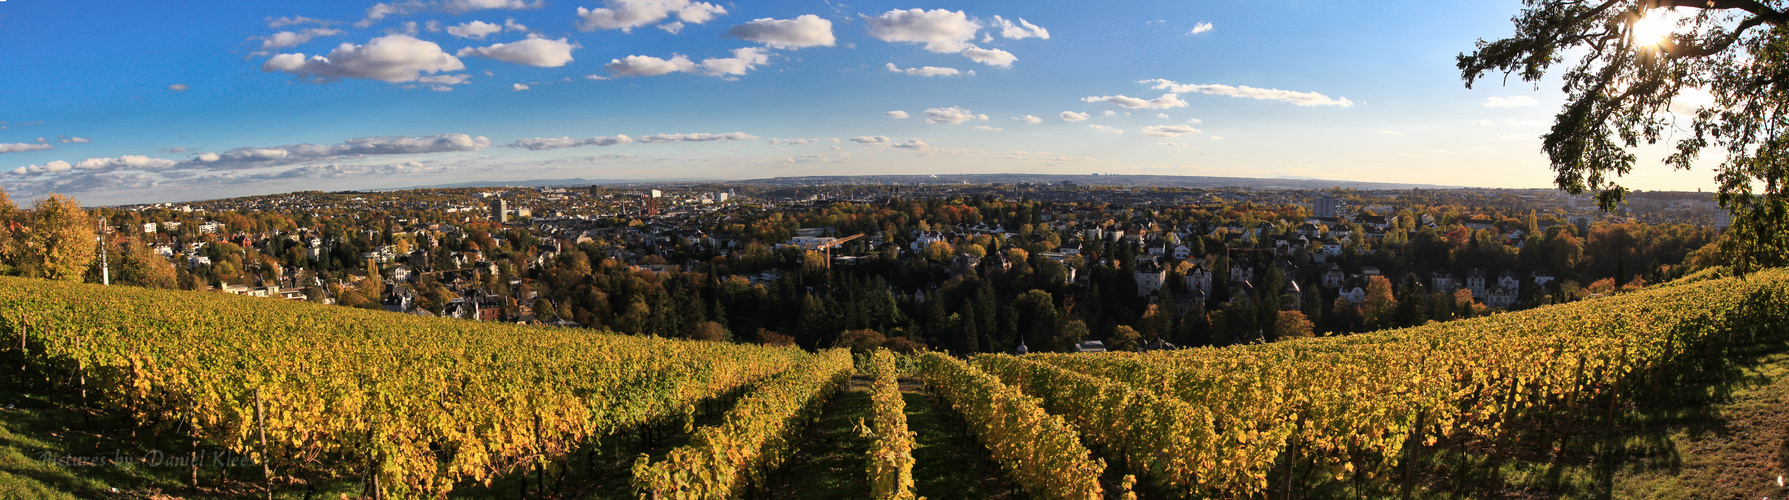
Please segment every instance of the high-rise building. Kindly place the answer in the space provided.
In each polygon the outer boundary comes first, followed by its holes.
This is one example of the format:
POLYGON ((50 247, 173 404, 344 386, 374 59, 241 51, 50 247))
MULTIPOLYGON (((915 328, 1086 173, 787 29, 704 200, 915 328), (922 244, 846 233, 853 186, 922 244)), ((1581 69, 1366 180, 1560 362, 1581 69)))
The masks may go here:
POLYGON ((1338 217, 1346 213, 1347 208, 1343 200, 1329 195, 1325 195, 1317 198, 1313 204, 1313 212, 1314 216, 1322 218, 1331 218, 1338 217))
POLYGON ((495 202, 493 215, 494 219, 500 223, 504 223, 508 222, 507 204, 505 200, 500 199, 495 202))

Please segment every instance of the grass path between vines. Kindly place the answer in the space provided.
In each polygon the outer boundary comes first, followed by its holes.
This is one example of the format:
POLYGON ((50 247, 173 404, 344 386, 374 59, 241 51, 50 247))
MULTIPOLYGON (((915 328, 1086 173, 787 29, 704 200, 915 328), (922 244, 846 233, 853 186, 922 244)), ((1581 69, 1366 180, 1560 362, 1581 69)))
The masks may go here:
POLYGON ((871 420, 870 379, 857 375, 823 407, 819 420, 805 431, 794 456, 771 475, 771 498, 795 500, 849 498, 867 498, 870 492, 867 477, 867 452, 870 441, 856 431, 858 422, 871 420))
MULTIPOLYGON (((849 386, 826 405, 818 423, 807 431, 798 454, 773 475, 774 489, 770 498, 792 500, 866 498, 869 494, 866 455, 870 441, 857 433, 857 422, 871 420, 870 380, 856 376, 849 386)), ((941 404, 932 401, 921 384, 904 379, 901 385, 910 432, 915 432, 914 473, 917 495, 934 500, 965 499, 1020 499, 997 465, 964 426, 960 416, 941 404)))
POLYGON ((903 380, 901 385, 910 431, 916 433, 913 454, 915 459, 914 474, 917 495, 933 500, 964 499, 1020 499, 1025 498, 1005 476, 997 463, 993 461, 988 452, 969 432, 962 418, 945 403, 930 396, 920 383, 903 380))

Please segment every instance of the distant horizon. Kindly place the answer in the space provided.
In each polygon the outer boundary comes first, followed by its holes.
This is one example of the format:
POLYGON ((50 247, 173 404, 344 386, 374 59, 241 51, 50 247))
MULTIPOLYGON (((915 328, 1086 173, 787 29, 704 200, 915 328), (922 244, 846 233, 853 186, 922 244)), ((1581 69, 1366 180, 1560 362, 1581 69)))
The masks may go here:
MULTIPOLYGON (((436 189, 527 188, 604 186, 625 189, 632 187, 643 189, 658 187, 669 189, 685 188, 695 184, 748 185, 758 183, 828 177, 846 178, 907 177, 919 178, 940 177, 962 178, 1011 176, 1062 177, 1083 177, 1095 180, 1105 178, 1117 179, 1158 177, 1220 179, 1269 182, 1280 181, 1307 183, 1303 186, 1249 186, 1237 184, 1210 183, 1199 185, 1147 185, 1155 187, 1202 188, 1237 188, 1267 190, 1318 190, 1336 188, 1367 190, 1405 190, 1409 189, 1468 190, 1476 189, 1493 190, 1563 192, 1555 187, 1509 187, 1457 186, 1399 183, 1368 182, 1326 179, 1259 178, 1181 175, 1114 174, 1036 174, 1008 172, 1002 173, 828 175, 776 177, 745 179, 586 179, 582 178, 536 179, 502 182, 474 182, 446 185, 425 185, 385 188, 320 190, 308 189, 212 198, 95 205, 101 207, 194 203, 259 196, 274 196, 298 192, 315 191, 330 193, 357 192, 385 193, 403 191, 436 189), (663 186, 650 186, 661 182, 663 186)), ((1637 193, 1698 193, 1703 191, 1675 190, 1633 190, 1637 193)), ((1142 184, 1094 184, 1085 186, 1105 187, 1142 186, 1142 184)), ((861 185, 873 185, 879 183, 866 181, 861 185)))
MULTIPOLYGON (((739 5, 687 0, 401 0, 315 3, 285 0, 226 4, 124 4, 99 7, 79 2, 0 1, 0 44, 10 47, 8 71, 37 77, 0 81, 9 102, 0 112, 0 187, 19 200, 61 192, 89 205, 161 202, 321 189, 326 191, 554 178, 630 179, 703 178, 737 180, 797 176, 1020 172, 1040 175, 1088 172, 1528 188, 1551 186, 1554 175, 1539 143, 1564 99, 1555 76, 1534 84, 1485 82, 1465 89, 1454 58, 1480 40, 1507 36, 1521 1, 1415 4, 1387 10, 1368 2, 1192 4, 1155 0, 1116 7, 1000 0, 936 6, 882 0, 844 5, 821 1, 739 5), (59 75, 81 75, 78 84, 50 83, 59 75)), ((1635 170, 1618 182, 1640 190, 1715 188, 1709 165, 1678 172, 1658 163, 1671 149, 1663 144, 1639 148, 1635 170)))

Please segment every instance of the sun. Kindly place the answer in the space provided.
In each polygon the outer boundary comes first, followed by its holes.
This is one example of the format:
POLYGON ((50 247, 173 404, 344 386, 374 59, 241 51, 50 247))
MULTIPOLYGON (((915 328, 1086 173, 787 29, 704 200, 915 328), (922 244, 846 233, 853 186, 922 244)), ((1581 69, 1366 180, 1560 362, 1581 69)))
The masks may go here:
POLYGON ((1630 35, 1633 42, 1637 47, 1657 47, 1663 44, 1676 28, 1681 16, 1674 9, 1656 8, 1648 10, 1644 16, 1633 24, 1630 35))

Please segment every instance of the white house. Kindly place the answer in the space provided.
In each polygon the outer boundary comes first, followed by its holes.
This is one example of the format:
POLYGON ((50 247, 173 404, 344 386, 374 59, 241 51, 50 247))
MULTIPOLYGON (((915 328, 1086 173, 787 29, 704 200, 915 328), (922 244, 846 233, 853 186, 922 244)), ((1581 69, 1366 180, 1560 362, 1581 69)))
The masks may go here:
POLYGON ((1140 259, 1135 268, 1134 272, 1138 296, 1147 296, 1152 294, 1162 287, 1166 276, 1166 270, 1153 260, 1144 260, 1140 259))
POLYGON ((1354 276, 1347 279, 1341 287, 1339 295, 1342 298, 1353 304, 1358 304, 1364 301, 1367 295, 1366 288, 1366 281, 1357 276, 1354 276))
POLYGON ((1327 288, 1340 288, 1346 278, 1345 274, 1338 265, 1331 262, 1322 275, 1322 285, 1327 288))

